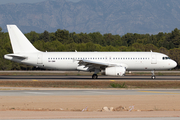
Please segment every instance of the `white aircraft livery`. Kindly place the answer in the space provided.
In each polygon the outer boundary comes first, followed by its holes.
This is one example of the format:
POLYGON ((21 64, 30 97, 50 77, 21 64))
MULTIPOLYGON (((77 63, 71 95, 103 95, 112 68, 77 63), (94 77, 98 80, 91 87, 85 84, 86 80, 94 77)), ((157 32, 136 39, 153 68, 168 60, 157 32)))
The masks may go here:
POLYGON ((154 71, 157 70, 171 69, 175 67, 176 67, 177 63, 166 55, 161 53, 153 52, 98 52, 76 52, 78 51, 72 52, 43 52, 36 49, 19 29, 16 25, 7 25, 8 32, 10 37, 11 45, 12 45, 13 53, 4 55, 4 58, 15 62, 21 63, 38 67, 47 69, 51 69, 65 71, 80 71, 95 72, 92 76, 93 80, 98 78, 98 73, 100 72, 105 75, 114 76, 122 76, 124 75, 126 71, 152 71, 152 79, 155 79, 154 71))

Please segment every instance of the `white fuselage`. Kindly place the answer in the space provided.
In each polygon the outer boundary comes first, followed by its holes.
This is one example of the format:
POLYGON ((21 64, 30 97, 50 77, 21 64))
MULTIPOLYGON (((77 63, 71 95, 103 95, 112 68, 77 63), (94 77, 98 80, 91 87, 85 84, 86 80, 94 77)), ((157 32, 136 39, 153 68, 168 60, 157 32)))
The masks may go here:
POLYGON ((71 70, 69 71, 79 70, 78 68, 77 70, 79 60, 86 60, 109 64, 119 64, 124 67, 129 71, 150 70, 148 71, 155 70, 161 70, 174 68, 177 64, 174 60, 169 59, 168 56, 164 54, 153 52, 37 52, 35 53, 21 53, 21 55, 27 56, 27 59, 22 60, 16 59, 12 59, 12 57, 5 56, 5 58, 13 61, 26 64, 48 69, 65 70, 71 70), (164 59, 164 58, 168 58, 168 59, 164 59))

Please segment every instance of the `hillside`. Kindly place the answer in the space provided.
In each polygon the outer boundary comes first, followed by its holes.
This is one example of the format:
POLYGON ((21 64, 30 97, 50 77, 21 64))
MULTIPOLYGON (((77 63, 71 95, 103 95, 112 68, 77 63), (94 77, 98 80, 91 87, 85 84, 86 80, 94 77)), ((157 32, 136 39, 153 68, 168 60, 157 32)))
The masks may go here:
POLYGON ((7 31, 6 28, 6 24, 16 24, 22 31, 26 33, 31 31, 42 32, 45 30, 52 32, 56 31, 58 29, 65 29, 69 31, 78 33, 82 32, 84 33, 95 32, 99 31, 103 34, 108 33, 123 35, 127 33, 138 33, 143 34, 147 33, 151 34, 155 34, 159 32, 169 32, 176 28, 180 28, 180 0, 82 0, 76 3, 64 0, 50 0, 48 1, 31 4, 30 3, 16 4, 8 4, 0 5, 0 25, 3 29, 3 31, 7 31))

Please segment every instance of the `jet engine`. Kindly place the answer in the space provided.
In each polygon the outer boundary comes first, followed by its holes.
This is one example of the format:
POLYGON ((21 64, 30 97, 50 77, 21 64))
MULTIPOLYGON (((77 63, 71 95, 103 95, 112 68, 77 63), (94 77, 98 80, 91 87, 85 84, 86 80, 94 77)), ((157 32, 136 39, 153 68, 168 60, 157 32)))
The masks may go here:
POLYGON ((105 75, 114 76, 123 76, 124 75, 126 71, 125 67, 107 67, 105 70, 105 75))

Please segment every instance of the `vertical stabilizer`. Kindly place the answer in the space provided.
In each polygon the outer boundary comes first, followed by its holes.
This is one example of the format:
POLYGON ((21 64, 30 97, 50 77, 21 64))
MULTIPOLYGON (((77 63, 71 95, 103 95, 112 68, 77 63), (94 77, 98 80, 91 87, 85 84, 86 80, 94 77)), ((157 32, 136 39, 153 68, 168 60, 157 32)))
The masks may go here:
POLYGON ((19 29, 16 25, 7 25, 8 32, 9 34, 12 47, 14 54, 23 53, 27 53, 38 52, 40 51, 36 49, 25 36, 19 29))

